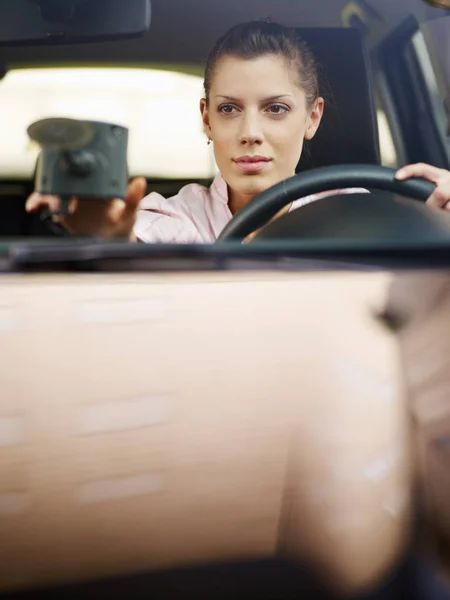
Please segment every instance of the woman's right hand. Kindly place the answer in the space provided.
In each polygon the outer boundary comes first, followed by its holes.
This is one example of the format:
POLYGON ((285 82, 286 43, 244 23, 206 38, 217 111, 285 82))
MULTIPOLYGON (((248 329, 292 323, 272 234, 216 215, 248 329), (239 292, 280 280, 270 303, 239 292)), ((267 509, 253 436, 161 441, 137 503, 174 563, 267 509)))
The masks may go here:
MULTIPOLYGON (((108 201, 97 199, 78 199, 74 197, 70 199, 68 216, 53 216, 54 221, 60 224, 71 233, 77 236, 95 236, 107 239, 135 239, 133 235, 133 227, 135 223, 138 206, 146 193, 147 185, 145 178, 136 178, 129 184, 125 200, 117 199, 112 199, 108 201)), ((61 203, 60 197, 33 193, 26 202, 26 211, 31 214, 41 209, 48 209, 53 212, 58 211, 61 203)))

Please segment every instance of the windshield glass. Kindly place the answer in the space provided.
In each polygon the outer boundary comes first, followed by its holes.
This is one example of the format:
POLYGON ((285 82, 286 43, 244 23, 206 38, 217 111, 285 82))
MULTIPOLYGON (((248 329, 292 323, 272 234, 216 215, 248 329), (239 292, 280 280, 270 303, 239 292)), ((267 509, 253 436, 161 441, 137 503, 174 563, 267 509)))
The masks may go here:
MULTIPOLYGON (((53 117, 67 117, 110 122, 128 127, 130 131, 128 158, 130 174, 163 179, 210 179, 217 173, 212 148, 206 145, 198 104, 203 94, 203 78, 178 72, 140 68, 70 67, 65 68, 39 68, 10 70, 0 83, 0 127, 3 134, 0 144, 0 177, 8 179, 28 179, 33 176, 39 148, 31 143, 27 135, 28 126, 39 119, 53 117)), ((383 111, 379 110, 378 115, 382 161, 387 166, 396 166, 396 157, 390 130, 383 111)))
POLYGON ((211 149, 206 145, 199 108, 203 82, 201 77, 174 72, 141 68, 42 68, 38 69, 21 69, 9 71, 0 83, 0 127, 2 134, 0 145, 0 178, 28 178, 33 176, 39 148, 30 143, 27 133, 28 126, 36 120, 51 117, 67 117, 110 122, 128 127, 130 131, 129 152, 130 175, 141 175, 151 178, 205 179, 214 176, 216 169, 211 149))

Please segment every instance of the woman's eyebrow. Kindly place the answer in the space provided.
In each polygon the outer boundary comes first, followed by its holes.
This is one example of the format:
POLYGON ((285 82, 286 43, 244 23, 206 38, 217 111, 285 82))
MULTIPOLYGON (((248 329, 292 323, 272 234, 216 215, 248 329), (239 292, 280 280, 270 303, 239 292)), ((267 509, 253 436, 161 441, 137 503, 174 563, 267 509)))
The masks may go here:
POLYGON ((288 93, 286 94, 282 94, 269 97, 264 100, 266 102, 270 102, 280 100, 284 98, 292 98, 293 96, 293 95, 288 93))
POLYGON ((229 101, 233 101, 237 102, 239 100, 235 98, 230 96, 218 94, 217 93, 216 98, 222 98, 229 101))
MULTIPOLYGON (((269 102, 279 100, 285 98, 291 98, 294 96, 291 94, 279 94, 281 95, 277 95, 269 97, 264 99, 263 102, 269 102)), ((240 100, 236 98, 231 96, 219 94, 215 97, 218 98, 222 98, 226 100, 231 101, 237 102, 240 100)))

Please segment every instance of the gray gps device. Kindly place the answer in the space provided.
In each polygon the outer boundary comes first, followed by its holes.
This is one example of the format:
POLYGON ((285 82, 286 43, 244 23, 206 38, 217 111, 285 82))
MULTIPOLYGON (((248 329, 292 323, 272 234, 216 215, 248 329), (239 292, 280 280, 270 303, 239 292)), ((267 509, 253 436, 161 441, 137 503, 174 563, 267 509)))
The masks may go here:
POLYGON ((128 143, 128 128, 108 123, 60 118, 39 120, 28 128, 28 134, 31 139, 39 144, 42 150, 38 160, 35 185, 35 190, 40 193, 60 196, 62 200, 61 214, 68 213, 68 204, 70 197, 103 199, 108 200, 115 198, 125 199, 128 181, 127 155, 128 143))

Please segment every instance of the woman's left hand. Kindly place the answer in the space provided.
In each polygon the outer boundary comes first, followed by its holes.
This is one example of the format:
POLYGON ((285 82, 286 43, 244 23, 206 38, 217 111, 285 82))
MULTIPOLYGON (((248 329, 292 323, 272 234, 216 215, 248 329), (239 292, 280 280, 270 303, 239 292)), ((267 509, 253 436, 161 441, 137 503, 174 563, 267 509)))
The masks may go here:
POLYGON ((398 170, 396 174, 396 179, 401 180, 409 179, 413 177, 422 178, 436 184, 436 188, 426 202, 427 205, 445 210, 450 211, 450 171, 438 168, 428 164, 422 163, 417 163, 406 166, 398 170))

